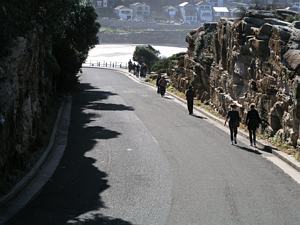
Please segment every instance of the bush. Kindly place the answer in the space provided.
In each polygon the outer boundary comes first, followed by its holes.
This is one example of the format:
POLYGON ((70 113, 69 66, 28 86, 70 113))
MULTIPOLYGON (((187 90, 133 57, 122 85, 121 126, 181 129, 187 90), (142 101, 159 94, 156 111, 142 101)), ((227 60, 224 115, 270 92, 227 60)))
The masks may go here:
POLYGON ((147 67, 150 68, 154 65, 154 63, 158 61, 159 59, 158 55, 161 53, 150 45, 145 45, 147 46, 136 46, 133 56, 133 60, 138 62, 140 64, 145 63, 149 66, 147 67))

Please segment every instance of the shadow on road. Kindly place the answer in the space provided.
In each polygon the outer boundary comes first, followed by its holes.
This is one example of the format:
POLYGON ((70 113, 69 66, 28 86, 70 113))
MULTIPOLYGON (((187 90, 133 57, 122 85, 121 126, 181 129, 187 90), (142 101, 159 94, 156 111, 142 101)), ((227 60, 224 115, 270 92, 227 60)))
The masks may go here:
POLYGON ((268 153, 272 153, 273 150, 277 150, 277 149, 272 147, 272 146, 265 145, 263 146, 257 149, 259 149, 260 150, 268 153))
POLYGON ((244 146, 234 145, 236 147, 242 150, 246 151, 260 155, 262 154, 257 150, 245 147, 244 146))
POLYGON ((68 144, 64 155, 55 173, 45 186, 37 197, 25 208, 18 213, 7 225, 22 225, 26 224, 35 225, 42 225, 82 224, 89 225, 97 224, 120 225, 132 225, 132 223, 123 220, 119 218, 112 218, 100 214, 98 210, 106 207, 101 197, 101 193, 110 187, 107 178, 108 174, 100 170, 95 165, 97 161, 93 155, 101 152, 101 147, 96 147, 97 141, 101 139, 112 139, 120 137, 121 133, 101 126, 91 126, 89 123, 101 117, 101 110, 134 110, 133 108, 125 105, 103 104, 101 100, 107 99, 116 93, 101 91, 93 87, 89 84, 80 84, 81 92, 76 94, 73 99, 71 122, 69 131, 68 144), (100 111, 97 115, 85 112, 86 109, 96 109, 100 111), (93 149, 93 153, 88 153, 93 149))
POLYGON ((198 115, 192 114, 193 117, 201 119, 207 119, 207 117, 203 117, 198 115))

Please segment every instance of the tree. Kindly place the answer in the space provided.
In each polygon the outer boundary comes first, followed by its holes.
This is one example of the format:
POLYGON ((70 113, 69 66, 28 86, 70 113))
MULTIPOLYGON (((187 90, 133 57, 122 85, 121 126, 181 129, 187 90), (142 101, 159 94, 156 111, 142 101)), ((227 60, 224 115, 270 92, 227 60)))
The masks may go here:
POLYGON ((136 46, 133 56, 134 61, 136 61, 140 63, 146 63, 148 66, 148 68, 151 68, 154 64, 156 62, 159 60, 159 56, 160 52, 152 47, 151 45, 144 45, 142 46, 136 46))
POLYGON ((101 25, 94 21, 96 21, 97 16, 94 9, 91 5, 74 5, 72 10, 70 14, 65 22, 64 32, 59 34, 55 39, 54 44, 54 53, 59 64, 61 68, 60 80, 59 85, 63 88, 74 85, 77 80, 77 74, 79 71, 83 62, 84 62, 88 55, 89 50, 98 42, 97 34, 101 25))
POLYGON ((0 29, 2 32, 0 36, 0 58, 4 57, 8 55, 10 46, 17 37, 21 37, 28 38, 33 31, 36 31, 42 40, 50 40, 53 46, 53 54, 61 69, 60 75, 58 78, 59 81, 76 81, 76 76, 82 64, 85 60, 88 54, 89 49, 98 42, 97 35, 100 25, 96 22, 97 16, 92 6, 86 0, 42 0, 44 1, 32 0, 21 1, 17 0, 0 0, 0 29))

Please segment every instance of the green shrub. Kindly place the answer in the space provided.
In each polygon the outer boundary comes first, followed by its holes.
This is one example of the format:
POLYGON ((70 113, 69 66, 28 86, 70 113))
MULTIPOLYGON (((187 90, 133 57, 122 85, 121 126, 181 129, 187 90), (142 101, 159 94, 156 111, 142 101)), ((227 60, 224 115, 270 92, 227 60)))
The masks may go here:
POLYGON ((144 45, 142 46, 136 46, 133 56, 134 61, 136 61, 140 63, 146 63, 148 66, 148 68, 151 68, 159 59, 158 55, 161 53, 150 45, 144 45))

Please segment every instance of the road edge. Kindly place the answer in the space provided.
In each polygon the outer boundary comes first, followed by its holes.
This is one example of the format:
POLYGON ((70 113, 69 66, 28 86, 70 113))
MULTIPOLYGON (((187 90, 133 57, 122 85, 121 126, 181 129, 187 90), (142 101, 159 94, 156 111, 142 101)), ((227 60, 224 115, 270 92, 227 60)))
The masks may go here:
POLYGON ((57 131, 63 116, 63 113, 67 106, 67 104, 71 104, 70 100, 71 101, 69 96, 65 96, 62 103, 61 103, 51 134, 48 144, 45 151, 44 152, 37 161, 29 172, 11 189, 11 191, 0 199, 0 207, 4 205, 21 191, 36 175, 46 160, 50 153, 53 148, 56 138, 57 131))

